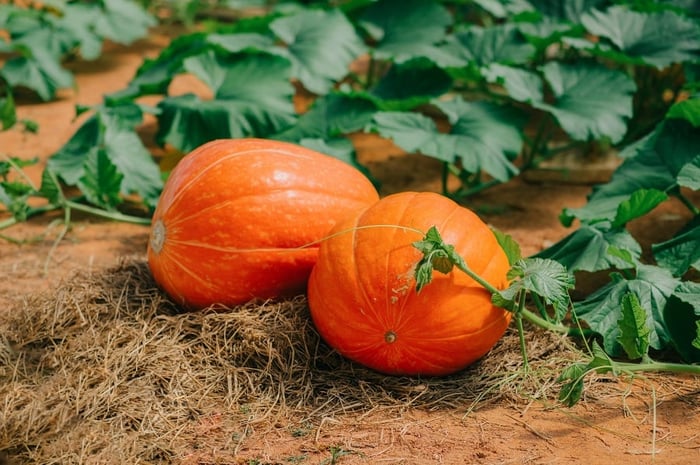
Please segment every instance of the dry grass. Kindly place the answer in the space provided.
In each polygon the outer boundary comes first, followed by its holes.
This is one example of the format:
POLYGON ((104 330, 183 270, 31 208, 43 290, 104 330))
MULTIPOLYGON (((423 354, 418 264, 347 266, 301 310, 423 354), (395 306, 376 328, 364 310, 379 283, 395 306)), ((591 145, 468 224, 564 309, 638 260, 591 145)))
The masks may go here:
POLYGON ((563 364, 579 355, 561 337, 540 331, 530 332, 529 348, 535 374, 523 378, 517 336, 511 330, 488 356, 467 370, 451 377, 428 379, 383 376, 346 361, 321 342, 310 321, 304 298, 239 307, 232 311, 182 313, 156 288, 143 261, 131 258, 118 267, 95 274, 79 273, 51 292, 26 298, 0 326, 0 464, 3 453, 15 463, 126 463, 179 462, 207 451, 207 462, 235 463, 236 452, 251 431, 274 427, 282 419, 295 418, 302 424, 383 407, 399 414, 409 408, 468 410, 489 401, 523 399, 522 394, 539 397, 550 393, 551 381, 563 364))

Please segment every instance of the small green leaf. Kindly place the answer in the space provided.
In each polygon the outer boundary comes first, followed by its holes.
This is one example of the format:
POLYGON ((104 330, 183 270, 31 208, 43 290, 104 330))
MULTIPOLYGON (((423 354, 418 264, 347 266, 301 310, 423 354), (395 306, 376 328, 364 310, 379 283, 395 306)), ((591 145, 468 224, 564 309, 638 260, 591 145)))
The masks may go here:
POLYGON ((700 95, 695 95, 694 97, 678 102, 671 106, 665 117, 667 118, 685 119, 695 127, 700 126, 700 95))
POLYGON ((42 173, 40 188, 38 193, 47 199, 50 204, 59 204, 62 197, 62 190, 57 178, 49 168, 45 168, 42 173))
POLYGON ((652 245, 652 252, 655 259, 659 264, 672 272, 674 276, 681 276, 687 272, 691 267, 700 270, 700 216, 696 216, 669 240, 652 245))
POLYGON ((452 245, 445 244, 436 227, 432 226, 427 232, 422 241, 415 241, 412 245, 424 255, 416 265, 415 274, 417 284, 416 289, 418 293, 423 287, 431 282, 433 270, 446 274, 452 271, 455 266, 466 268, 466 265, 462 257, 457 254, 452 245))
POLYGON ((118 171, 116 166, 110 160, 105 150, 96 148, 88 153, 85 161, 84 172, 83 176, 78 180, 78 186, 86 197, 89 202, 106 210, 112 210, 123 201, 120 196, 121 186, 124 176, 118 171))
MULTIPOLYGON (((12 94, 9 89, 6 92, 6 96, 0 99, 0 126, 2 130, 6 130, 12 127, 17 121, 16 110, 14 100, 12 94)), ((0 79, 0 86, 2 81, 0 79)))
POLYGON ((637 360, 646 356, 648 351, 650 330, 647 325, 646 319, 648 312, 642 308, 636 294, 630 292, 625 294, 622 299, 621 306, 621 318, 618 322, 619 330, 618 341, 630 360, 637 360))
POLYGON ((629 198, 622 201, 618 206, 616 215, 612 225, 614 227, 619 227, 623 226, 630 221, 646 214, 652 210, 658 205, 668 199, 668 195, 665 193, 656 189, 639 189, 633 193, 629 198))
POLYGON ((520 247, 518 243, 514 240, 512 236, 501 231, 496 229, 492 229, 492 230, 501 248, 502 248, 508 259, 508 261, 511 266, 521 259, 522 255, 520 247))
POLYGON ((554 306, 557 321, 561 321, 569 309, 571 301, 568 291, 574 287, 575 281, 574 276, 561 264, 553 260, 538 258, 525 258, 516 262, 508 273, 508 279, 512 280, 510 287, 501 293, 506 300, 513 300, 522 289, 540 296, 547 304, 554 306))
POLYGON ((560 375, 557 380, 558 383, 562 383, 558 398, 560 402, 569 407, 573 407, 582 397, 584 386, 584 378, 587 372, 587 364, 583 363, 575 363, 565 368, 560 375))

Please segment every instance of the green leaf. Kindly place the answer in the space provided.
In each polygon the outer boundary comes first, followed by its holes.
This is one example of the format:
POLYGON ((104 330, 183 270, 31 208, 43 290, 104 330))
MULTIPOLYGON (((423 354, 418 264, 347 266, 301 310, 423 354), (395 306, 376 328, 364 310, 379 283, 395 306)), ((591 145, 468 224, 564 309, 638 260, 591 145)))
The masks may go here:
POLYGON ((584 378, 588 371, 588 365, 584 363, 575 363, 565 368, 557 379, 557 382, 562 384, 558 397, 559 401, 569 407, 573 407, 581 399, 584 388, 584 378))
POLYGON ((555 260, 565 266, 571 271, 585 271, 592 272, 610 269, 610 268, 627 269, 635 267, 639 262, 642 251, 641 247, 629 232, 621 228, 611 228, 609 223, 598 223, 591 225, 583 224, 575 231, 551 246, 534 256, 555 260))
POLYGON ((452 245, 445 244, 436 227, 432 226, 427 232, 422 240, 414 242, 412 245, 424 255, 417 264, 415 269, 416 287, 417 292, 432 281, 432 276, 433 270, 446 274, 452 271, 456 263, 466 266, 464 261, 454 250, 452 245))
POLYGON ((473 1, 490 14, 497 18, 505 18, 511 15, 516 15, 531 10, 532 6, 525 0, 475 0, 473 1))
POLYGON ((193 33, 174 38, 160 53, 155 59, 146 58, 137 71, 135 76, 125 89, 106 96, 107 103, 133 99, 143 95, 156 94, 167 94, 168 88, 172 80, 177 74, 184 72, 183 63, 186 58, 200 54, 212 46, 207 41, 208 36, 203 33, 193 33))
POLYGON ((533 102, 543 102, 543 86, 542 79, 538 74, 522 69, 494 63, 481 70, 484 77, 489 83, 497 83, 502 85, 510 97, 517 101, 533 104, 533 102))
POLYGON ((139 39, 146 36, 150 27, 155 26, 157 22, 155 18, 142 8, 138 2, 130 0, 102 0, 103 8, 100 15, 96 19, 94 26, 95 30, 103 37, 107 38, 114 42, 126 45, 130 44, 139 39))
POLYGON ((677 176, 677 181, 680 186, 687 187, 693 190, 700 190, 700 154, 681 168, 677 176))
POLYGON ((668 195, 665 193, 656 189, 641 189, 634 192, 629 198, 624 200, 618 205, 617 212, 612 225, 614 227, 621 227, 630 221, 646 214, 652 210, 658 205, 668 199, 668 195))
POLYGON ((57 89, 72 87, 74 81, 71 73, 61 67, 58 61, 48 53, 36 53, 31 57, 19 56, 8 59, 0 73, 12 88, 25 87, 35 91, 40 98, 45 101, 53 99, 57 89))
POLYGON ((299 79, 306 89, 317 94, 325 94, 340 80, 349 73, 349 65, 366 50, 364 45, 353 26, 341 11, 334 9, 329 11, 317 10, 309 10, 273 21, 270 25, 271 30, 288 46, 289 57, 293 65, 293 75, 299 79))
POLYGON ((123 201, 120 195, 122 181, 124 177, 118 170, 109 158, 106 151, 96 147, 88 153, 86 158, 82 177, 78 180, 78 186, 86 197, 89 202, 106 210, 112 210, 123 201))
POLYGON ((674 347, 683 360, 689 363, 695 363, 700 362, 700 348, 697 344, 700 340, 700 283, 683 282, 675 291, 668 301, 664 311, 664 318, 674 347))
POLYGON ((526 41, 517 27, 512 22, 500 25, 487 27, 471 26, 467 30, 456 32, 454 36, 457 42, 461 47, 459 57, 466 61, 482 67, 493 63, 512 64, 527 64, 536 52, 535 47, 526 41))
POLYGON ((302 114, 294 125, 270 137, 276 139, 297 142, 305 138, 331 139, 346 134, 361 130, 370 122, 377 108, 374 102, 364 96, 351 94, 330 93, 316 99, 311 107, 306 113, 302 114))
POLYGON ((66 144, 50 157, 46 166, 67 184, 73 186, 79 186, 85 176, 88 157, 96 155, 90 153, 95 150, 104 150, 110 161, 124 178, 121 184, 121 193, 125 195, 138 194, 147 206, 154 207, 162 187, 162 181, 158 167, 136 132, 136 126, 143 120, 140 108, 134 104, 127 104, 114 107, 99 107, 94 115, 87 119, 66 144))
POLYGON ((436 45, 446 37, 447 29, 453 22, 452 16, 445 7, 433 1, 419 0, 380 0, 368 7, 360 19, 359 24, 376 43, 373 51, 378 59, 393 59, 398 62, 417 57, 426 57, 438 61, 436 57, 444 54, 436 45))
POLYGON ((696 216, 683 228, 670 239, 666 241, 652 245, 652 252, 655 259, 659 264, 672 272, 674 276, 681 276, 687 272, 691 267, 700 271, 700 216, 696 216))
POLYGON ((0 99, 0 125, 2 130, 6 130, 12 127, 17 121, 16 110, 13 96, 9 89, 6 92, 6 96, 0 99))
POLYGON ((508 259, 508 261, 511 266, 513 265, 522 258, 521 250, 519 244, 514 240, 512 236, 501 231, 496 229, 491 228, 498 242, 500 247, 502 248, 508 259))
POLYGON ((613 6, 604 11, 591 10, 582 15, 581 22, 592 34, 606 38, 618 49, 629 56, 661 69, 675 63, 697 60, 700 56, 700 26, 694 21, 669 11, 646 13, 633 11, 624 6, 613 6))
POLYGON ((527 258, 517 261, 508 272, 508 279, 512 280, 511 285, 505 290, 500 293, 505 300, 513 301, 522 289, 539 296, 549 305, 553 306, 557 321, 561 321, 570 307, 571 301, 568 291, 574 287, 575 281, 574 276, 561 264, 553 260, 538 258, 527 258))
POLYGON ((42 173, 41 182, 38 193, 45 198, 46 198, 49 203, 57 205, 61 202, 63 196, 61 187, 57 178, 53 172, 49 169, 45 168, 42 173))
POLYGON ((609 182, 596 187, 589 197, 587 204, 580 208, 564 210, 561 218, 565 223, 577 218, 589 222, 605 220, 613 221, 617 218, 619 205, 630 198, 636 192, 641 189, 652 189, 663 192, 668 192, 677 185, 677 175, 687 163, 692 162, 700 151, 700 139, 695 128, 688 121, 681 119, 667 119, 659 125, 652 136, 647 138, 638 148, 636 155, 626 159, 621 166, 616 169, 609 182))
POLYGON ((650 329, 649 340, 649 345, 656 350, 662 350, 668 346, 670 339, 665 323, 663 313, 667 300, 677 287, 680 282, 666 270, 648 265, 638 265, 637 278, 626 280, 614 274, 615 280, 592 294, 585 301, 574 303, 574 312, 577 318, 584 320, 590 327, 594 331, 603 337, 603 345, 606 352, 613 356, 621 355, 622 349, 618 339, 620 335, 620 329, 617 323, 622 317, 621 312, 621 304, 623 296, 629 293, 633 293, 638 297, 640 305, 646 313, 646 325, 650 329))
POLYGON ((419 114, 398 112, 379 112, 374 117, 375 126, 381 135, 393 139, 395 143, 408 152, 418 152, 451 163, 460 162, 462 167, 468 172, 475 173, 481 170, 485 171, 500 181, 506 181, 518 173, 518 169, 509 161, 520 152, 522 141, 521 135, 518 129, 523 123, 522 116, 512 109, 485 102, 464 102, 461 97, 449 102, 437 101, 433 103, 447 115, 452 127, 448 134, 440 133, 432 120, 419 114))
POLYGON ((671 107, 667 113, 666 118, 675 118, 684 119, 690 122, 695 127, 700 126, 700 95, 695 95, 694 97, 689 99, 678 102, 671 106, 671 107))
POLYGON ((208 141, 218 138, 232 138, 252 136, 267 137, 291 125, 296 119, 292 98, 295 90, 289 80, 291 65, 286 59, 274 55, 244 53, 221 57, 211 51, 184 59, 184 68, 198 77, 210 87, 214 94, 214 99, 206 101, 192 94, 165 98, 157 105, 162 112, 159 118, 159 130, 156 136, 159 143, 169 143, 185 153, 208 141))
POLYGON ((369 96, 374 99, 377 104, 382 110, 397 111, 410 110, 427 103, 433 98, 439 97, 446 93, 452 88, 453 80, 448 73, 428 59, 422 58, 414 58, 391 66, 388 71, 369 92, 369 96))
POLYGON ((579 22, 582 15, 587 11, 601 4, 605 3, 605 0, 567 0, 563 1, 559 0, 528 0, 535 7, 537 11, 546 16, 575 23, 579 22))
POLYGON ((632 116, 632 95, 636 89, 634 81, 622 72, 606 68, 602 65, 582 62, 572 65, 550 62, 542 67, 543 74, 550 86, 555 98, 554 104, 533 101, 533 106, 552 113, 566 133, 575 140, 583 140, 609 138, 613 143, 620 141, 626 132, 626 119, 632 116))
POLYGON ((636 294, 630 292, 623 296, 621 304, 621 318, 618 322, 619 329, 618 342, 621 346, 630 360, 636 360, 644 357, 648 354, 650 329, 648 328, 646 323, 647 311, 641 306, 636 294))

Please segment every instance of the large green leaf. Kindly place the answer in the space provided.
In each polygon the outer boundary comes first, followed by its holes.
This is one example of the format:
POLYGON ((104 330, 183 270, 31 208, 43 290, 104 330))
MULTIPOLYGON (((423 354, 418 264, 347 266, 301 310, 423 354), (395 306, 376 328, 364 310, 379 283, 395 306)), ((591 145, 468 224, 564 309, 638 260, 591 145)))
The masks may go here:
POLYGON ((272 136, 275 139, 297 142, 303 139, 329 139, 334 138, 363 129, 370 121, 377 108, 371 100, 363 97, 336 93, 331 93, 317 99, 309 110, 298 118, 297 123, 283 131, 272 136))
POLYGON ((380 0, 368 6, 359 22, 376 44, 373 51, 377 57, 383 59, 393 59, 400 62, 415 57, 428 57, 438 62, 440 56, 446 54, 435 45, 445 39, 448 27, 453 23, 453 17, 445 7, 432 0, 380 0))
POLYGON ((277 19, 270 24, 272 31, 288 46, 289 58, 293 65, 293 76, 299 79, 306 89, 317 94, 325 94, 340 80, 349 73, 349 66, 365 49, 364 44, 349 21, 341 11, 334 9, 329 11, 317 10, 305 11, 295 15, 277 19))
POLYGON ((592 294, 585 300, 574 305, 575 316, 587 322, 591 329, 603 337, 603 345, 606 352, 612 356, 618 356, 622 354, 622 348, 619 342, 620 332, 618 321, 622 319, 622 312, 620 304, 624 296, 630 293, 636 294, 640 305, 646 312, 646 327, 650 329, 649 344, 654 349, 661 350, 667 347, 670 341, 670 337, 665 323, 663 314, 667 300, 673 293, 680 283, 667 271, 661 268, 645 265, 639 265, 636 278, 627 280, 616 274, 614 281, 592 294))
POLYGON ((509 160, 518 154, 523 143, 519 129, 523 123, 522 115, 512 109, 484 102, 470 103, 458 98, 449 102, 434 101, 434 103, 448 118, 452 126, 450 133, 446 134, 440 133, 432 120, 419 114, 400 112, 381 112, 374 116, 375 127, 381 135, 393 139, 395 143, 408 152, 418 152, 451 163, 458 161, 466 171, 473 173, 483 170, 502 182, 518 173, 518 169, 509 160))
MULTIPOLYGON (((134 78, 130 81, 125 89, 106 96, 106 100, 113 101, 130 100, 144 95, 155 94, 166 94, 169 86, 175 76, 184 71, 183 64, 186 58, 198 55, 209 49, 211 45, 208 41, 208 36, 203 33, 194 33, 180 36, 172 40, 168 46, 164 48, 155 59, 146 58, 138 69, 134 78)), ((217 40, 219 36, 217 36, 211 40, 217 40)))
POLYGON ((677 176, 677 181, 679 185, 694 190, 700 190, 700 153, 695 158, 686 164, 679 172, 677 176))
POLYGON ((517 27, 511 23, 487 27, 472 26, 464 31, 455 32, 454 36, 461 47, 461 56, 465 61, 474 63, 479 66, 483 66, 493 63, 516 64, 523 64, 528 62, 536 51, 534 46, 526 41, 517 27))
POLYGON ((650 13, 635 12, 624 6, 613 6, 604 11, 596 10, 591 10, 583 14, 581 21, 591 33, 608 39, 615 47, 626 55, 662 69, 672 63, 696 60, 700 58, 700 25, 691 19, 683 17, 670 11, 662 11, 650 13))
POLYGON ((598 223, 593 225, 583 224, 575 231, 548 248, 538 253, 536 257, 553 259, 564 265, 571 271, 584 271, 593 272, 612 268, 623 269, 631 268, 638 264, 643 250, 636 240, 626 230, 619 228, 610 228, 610 223, 598 223))
POLYGON ((700 137, 696 129, 688 121, 681 119, 668 119, 659 125, 652 137, 648 137, 638 148, 637 155, 626 159, 614 173, 608 183, 597 186, 589 197, 587 204, 580 208, 565 210, 562 215, 562 222, 570 224, 574 217, 589 222, 606 220, 613 221, 617 218, 619 208, 622 203, 629 200, 634 193, 643 190, 654 190, 662 192, 668 192, 677 185, 677 176, 684 167, 695 159, 700 151, 700 137))
POLYGON ((102 6, 94 24, 95 31, 98 31, 101 36, 121 44, 129 44, 147 35, 149 28, 156 25, 156 19, 145 10, 138 2, 131 0, 101 0, 102 6))
POLYGON ((535 107, 551 112, 568 135, 575 140, 585 140, 608 138, 613 142, 618 142, 626 133, 626 120, 632 116, 632 95, 636 89, 634 81, 624 73, 606 68, 602 65, 590 63, 564 64, 550 62, 542 67, 543 74, 555 97, 554 103, 532 102, 535 107))
POLYGON ((430 60, 423 58, 414 58, 401 63, 394 63, 375 86, 370 89, 369 94, 381 109, 395 111, 411 110, 422 104, 428 103, 431 99, 441 96, 451 89, 453 82, 449 74, 430 60))
POLYGON ((199 55, 186 58, 183 63, 184 69, 199 77, 214 93, 213 99, 205 100, 191 94, 165 98, 157 105, 162 112, 159 118, 159 130, 156 137, 159 143, 168 143, 182 151, 187 152, 208 141, 217 138, 231 138, 251 136, 264 137, 271 135, 292 124, 297 119, 292 102, 294 89, 290 81, 291 64, 284 58, 269 54, 241 53, 223 57, 210 50, 199 55))

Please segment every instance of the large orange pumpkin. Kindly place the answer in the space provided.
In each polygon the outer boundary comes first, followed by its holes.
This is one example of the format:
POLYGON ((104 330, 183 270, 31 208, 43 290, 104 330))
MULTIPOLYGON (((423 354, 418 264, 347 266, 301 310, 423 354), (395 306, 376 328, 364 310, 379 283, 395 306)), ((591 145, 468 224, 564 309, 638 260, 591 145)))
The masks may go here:
POLYGON ((166 183, 153 217, 148 250, 148 263, 155 280, 175 301, 189 308, 202 308, 214 304, 235 305, 257 298, 274 298, 304 291, 310 272, 317 258, 319 244, 310 244, 324 237, 339 220, 377 201, 378 195, 374 187, 362 173, 342 161, 294 144, 262 139, 226 139, 206 143, 185 156, 175 167, 166 183))
POLYGON ((423 255, 411 244, 422 239, 425 231, 435 225, 447 244, 452 244, 471 269, 499 289, 507 285, 508 260, 490 228, 471 211, 438 194, 406 192, 388 196, 366 209, 338 224, 323 243, 309 282, 308 297, 312 318, 322 338, 344 356, 383 373, 401 375, 445 375, 462 369, 486 354, 502 336, 510 320, 510 313, 492 305, 490 292, 456 268, 447 275, 434 271, 433 280, 417 293, 414 268, 423 255))

